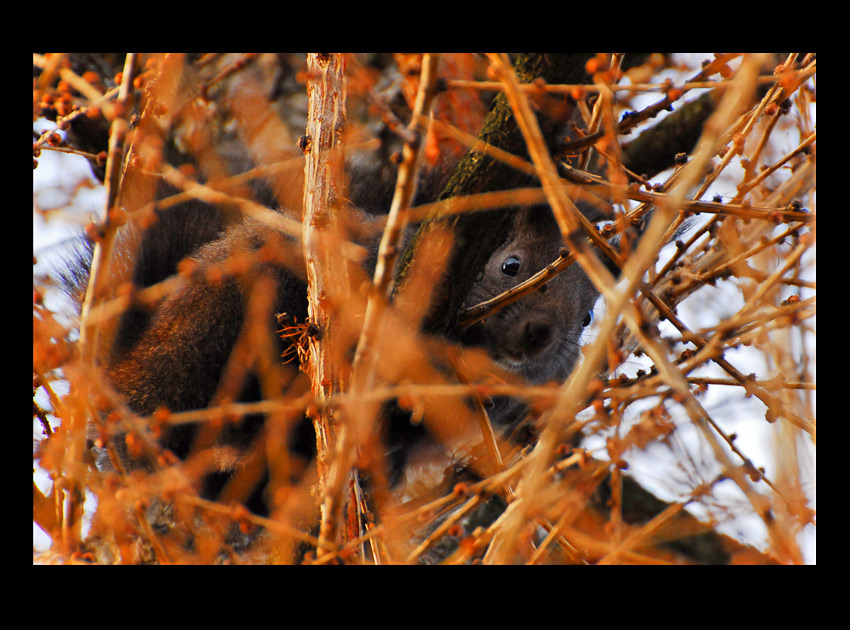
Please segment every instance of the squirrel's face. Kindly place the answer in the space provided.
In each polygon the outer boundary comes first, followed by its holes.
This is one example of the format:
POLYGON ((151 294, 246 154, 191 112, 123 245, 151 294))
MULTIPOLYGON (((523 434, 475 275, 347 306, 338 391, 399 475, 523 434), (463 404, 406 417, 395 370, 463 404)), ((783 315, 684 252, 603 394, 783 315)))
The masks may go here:
MULTIPOLYGON (((529 381, 537 383, 567 378, 578 358, 580 337, 584 328, 589 324, 598 293, 579 266, 575 264, 536 291, 508 305, 481 323, 480 338, 492 358, 505 368, 522 375, 529 381)), ((539 220, 533 225, 528 224, 538 215, 526 215, 519 218, 509 238, 488 260, 481 278, 471 291, 466 303, 471 305, 491 298, 525 281, 557 258, 564 243, 553 221, 539 220)))

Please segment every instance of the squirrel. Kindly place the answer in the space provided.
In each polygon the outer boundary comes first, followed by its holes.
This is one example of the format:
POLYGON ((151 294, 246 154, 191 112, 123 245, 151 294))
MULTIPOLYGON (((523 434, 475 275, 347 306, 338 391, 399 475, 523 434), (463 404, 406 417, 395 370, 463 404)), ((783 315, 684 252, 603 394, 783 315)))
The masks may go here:
MULTIPOLYGON (((594 306, 599 296, 598 291, 578 264, 574 264, 535 291, 505 306, 472 327, 463 338, 466 343, 483 347, 496 364, 531 384, 562 381, 568 377, 580 357, 580 342, 584 329, 592 322, 594 306)), ((473 306, 499 295, 528 279, 557 259, 564 246, 559 228, 548 205, 520 209, 514 216, 504 242, 490 257, 466 299, 467 306, 473 306)), ((507 428, 517 424, 528 408, 520 400, 497 396, 489 401, 488 414, 495 428, 507 428)))
MULTIPOLYGON (((269 245, 276 252, 295 244, 292 238, 252 218, 226 227, 219 210, 195 199, 157 212, 157 218, 138 238, 132 262, 132 280, 137 289, 152 286, 177 272, 179 266, 191 269, 184 284, 153 307, 132 306, 120 317, 106 362, 108 379, 134 413, 152 415, 163 407, 173 413, 201 409, 221 401, 254 402, 265 397, 258 376, 252 370, 233 368, 251 290, 264 280, 270 282, 275 294, 267 313, 270 330, 276 330, 273 317, 284 312, 291 321, 304 322, 307 317, 307 292, 302 260, 290 255, 285 260, 254 257, 249 273, 216 273, 241 254, 260 253, 269 245)), ((534 292, 473 326, 463 338, 465 344, 482 347, 498 366, 532 384, 566 379, 578 359, 581 331, 589 323, 598 292, 577 264, 534 292)), ((467 306, 486 300, 525 280, 557 258, 564 243, 548 206, 518 210, 501 246, 492 255, 466 299, 467 306)), ((204 425, 181 424, 168 427, 159 442, 181 460, 211 440, 245 452, 262 432, 264 416, 252 413, 235 423, 225 423, 214 438, 204 438, 204 425)), ((394 419, 385 438, 391 484, 403 478, 410 453, 430 440, 422 426, 394 419)), ((498 429, 514 426, 526 410, 524 402, 500 396, 488 402, 491 422, 498 429)), ((305 462, 315 455, 315 437, 309 421, 293 424, 288 448, 305 462)), ((218 499, 233 474, 224 463, 204 476, 199 492, 203 498, 218 499)), ((285 395, 297 396, 305 391, 296 360, 280 367, 285 395)), ((363 187, 354 210, 361 222, 382 206, 373 188, 363 187)), ((262 483, 247 497, 239 497, 249 510, 262 515, 269 511, 262 483)), ((297 356, 294 337, 278 338, 274 356, 297 356)), ((366 275, 374 270, 377 240, 364 243, 369 252, 363 264, 366 275)), ((421 188, 426 199, 441 185, 428 182, 421 188)), ((118 452, 127 457, 119 440, 118 452)), ((101 450, 99 462, 107 462, 101 450)))

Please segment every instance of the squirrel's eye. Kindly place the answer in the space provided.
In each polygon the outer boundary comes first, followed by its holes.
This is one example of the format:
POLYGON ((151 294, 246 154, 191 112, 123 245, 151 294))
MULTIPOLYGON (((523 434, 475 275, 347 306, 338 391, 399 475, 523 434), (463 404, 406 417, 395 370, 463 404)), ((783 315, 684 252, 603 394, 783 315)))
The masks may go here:
POLYGON ((587 314, 581 323, 582 327, 586 327, 592 322, 593 316, 593 312, 592 310, 587 313, 587 314))
POLYGON ((513 255, 511 255, 503 262, 501 268, 503 273, 509 276, 514 277, 518 274, 520 267, 521 263, 519 258, 513 255))

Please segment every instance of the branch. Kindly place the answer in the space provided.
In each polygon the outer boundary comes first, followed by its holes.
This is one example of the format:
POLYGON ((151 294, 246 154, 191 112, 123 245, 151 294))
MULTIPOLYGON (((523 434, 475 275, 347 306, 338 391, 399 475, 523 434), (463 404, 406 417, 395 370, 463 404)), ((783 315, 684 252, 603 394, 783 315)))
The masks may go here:
POLYGON ((308 69, 312 78, 308 86, 309 107, 307 125, 308 142, 303 203, 303 243, 308 283, 308 309, 311 326, 317 333, 309 337, 309 359, 307 363, 314 397, 321 404, 312 419, 316 433, 317 459, 322 497, 321 501, 322 515, 319 537, 321 552, 326 543, 335 539, 340 505, 336 500, 338 493, 333 491, 335 474, 332 467, 335 463, 330 456, 338 429, 329 414, 326 403, 334 393, 346 390, 341 349, 345 347, 338 318, 333 317, 337 306, 346 304, 349 284, 345 258, 338 255, 342 237, 338 204, 331 202, 342 195, 335 188, 342 179, 341 131, 345 121, 345 96, 344 61, 340 54, 310 53, 308 57, 308 69))

